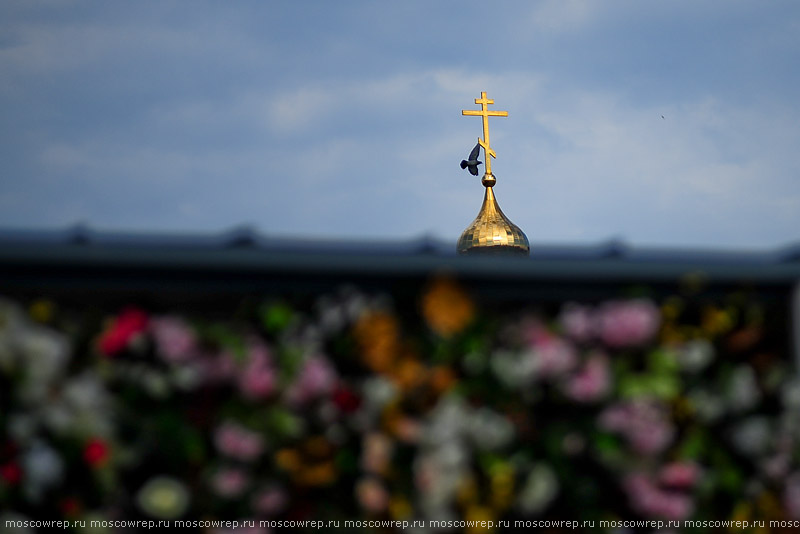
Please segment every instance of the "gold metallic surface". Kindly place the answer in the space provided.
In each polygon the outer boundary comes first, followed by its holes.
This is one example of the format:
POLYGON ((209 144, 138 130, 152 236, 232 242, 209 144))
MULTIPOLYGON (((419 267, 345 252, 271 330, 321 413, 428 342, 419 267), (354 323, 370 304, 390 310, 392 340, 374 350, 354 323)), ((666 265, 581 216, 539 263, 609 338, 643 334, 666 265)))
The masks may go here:
POLYGON ((494 195, 492 187, 486 187, 485 197, 479 213, 475 219, 464 231, 459 239, 457 247, 459 254, 476 254, 499 253, 521 255, 528 256, 530 249, 528 239, 522 230, 509 220, 501 210, 494 195))
POLYGON ((481 99, 475 99, 475 103, 481 105, 481 110, 462 110, 462 115, 469 116, 481 116, 483 120, 483 139, 478 139, 479 144, 484 148, 485 173, 481 182, 486 189, 484 200, 478 216, 464 231, 458 241, 457 249, 459 254, 470 255, 498 254, 528 256, 530 252, 529 242, 524 232, 507 218, 500 208, 493 193, 493 187, 496 183, 496 179, 491 171, 491 159, 496 157, 496 152, 490 147, 488 116, 508 116, 508 111, 489 111, 487 106, 495 102, 486 97, 486 92, 481 92, 481 99))
POLYGON ((481 92, 481 99, 475 99, 475 103, 481 105, 481 110, 462 110, 462 115, 467 116, 481 116, 483 124, 483 132, 484 138, 477 140, 484 149, 485 155, 485 173, 492 176, 491 167, 491 157, 496 158, 496 153, 490 146, 489 127, 488 116, 497 116, 508 117, 508 111, 492 111, 488 110, 488 104, 494 104, 494 101, 486 98, 486 92, 481 92))

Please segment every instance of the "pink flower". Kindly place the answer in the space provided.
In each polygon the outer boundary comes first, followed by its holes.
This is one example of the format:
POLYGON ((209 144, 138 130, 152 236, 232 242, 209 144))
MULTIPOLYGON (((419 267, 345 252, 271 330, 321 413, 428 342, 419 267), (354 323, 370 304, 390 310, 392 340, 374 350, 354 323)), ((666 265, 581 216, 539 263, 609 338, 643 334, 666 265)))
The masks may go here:
POLYGON ((682 520, 690 516, 694 510, 694 504, 688 495, 672 491, 666 491, 656 486, 645 474, 637 473, 628 476, 624 481, 623 486, 628 496, 632 508, 642 515, 650 517, 658 517, 670 520, 682 520))
POLYGON ((526 355, 530 360, 531 366, 536 376, 545 379, 558 378, 571 370, 577 364, 577 356, 574 349, 570 343, 552 333, 537 319, 529 319, 524 321, 521 328, 524 341, 529 345, 530 349, 526 355))
POLYGON ((530 318, 530 317, 523 320, 521 327, 522 337, 527 344, 534 347, 547 341, 554 336, 538 318, 530 318))
POLYGON ((225 468, 216 472, 212 478, 211 485, 215 492, 220 496, 226 498, 234 498, 240 495, 246 488, 249 482, 248 478, 244 471, 237 469, 225 468))
POLYGON ((662 485, 674 488, 685 489, 693 487, 697 482, 701 473, 700 468, 694 462, 673 462, 663 467, 659 475, 659 480, 662 485))
POLYGON ((248 349, 247 358, 247 362, 240 374, 238 383, 240 391, 245 398, 252 400, 259 400, 270 396, 275 390, 277 381, 275 372, 272 366, 270 355, 266 346, 255 341, 248 349))
POLYGON ((363 450, 361 461, 361 466, 364 471, 380 475, 385 474, 389 467, 394 447, 392 440, 384 434, 373 432, 364 437, 362 446, 363 450))
POLYGON ((596 332, 595 318, 591 308, 573 303, 569 303, 564 306, 559 317, 559 321, 566 336, 578 342, 586 342, 593 338, 596 332))
POLYGON ((281 512, 285 509, 288 499, 286 491, 276 486, 272 486, 261 491, 255 494, 251 502, 251 506, 256 512, 265 516, 273 516, 281 512))
POLYGON ((791 455, 782 451, 781 453, 763 459, 760 465, 764 473, 769 477, 775 479, 781 479, 787 476, 788 473, 791 466, 791 455))
POLYGON ((219 426, 214 433, 214 441, 215 445, 220 452, 232 458, 246 462, 254 460, 262 454, 264 450, 264 441, 261 435, 233 422, 226 422, 219 426))
POLYGON ((624 435, 633 449, 640 454, 654 454, 660 452, 670 444, 674 435, 674 429, 669 423, 665 409, 661 404, 647 400, 635 400, 612 405, 600 414, 598 423, 601 428, 624 435))
POLYGON ((336 385, 337 381, 337 376, 335 371, 327 359, 319 356, 315 356, 307 359, 294 383, 289 388, 286 394, 288 402, 292 404, 303 404, 315 398, 331 393, 336 385))
POLYGON ((632 300, 630 301, 614 301, 606 303, 598 310, 597 323, 600 339, 610 347, 626 347, 639 345, 651 339, 656 333, 660 325, 660 314, 655 305, 646 300, 632 300))
POLYGON ((553 336, 549 336, 538 341, 532 349, 531 355, 534 359, 536 363, 536 374, 542 378, 551 379, 560 377, 572 370, 577 363, 577 356, 573 347, 566 341, 560 338, 553 336))
POLYGON ((185 362, 195 358, 197 351, 197 342, 193 330, 182 318, 173 316, 155 318, 150 321, 149 328, 154 338, 160 356, 168 362, 177 363, 185 362))
POLYGON ((578 402, 589 402, 597 400, 601 398, 607 394, 611 386, 611 378, 608 366, 608 361, 604 354, 593 354, 585 363, 582 369, 576 374, 569 378, 565 388, 567 396, 578 402))
POLYGON ((800 472, 796 472, 787 478, 783 497, 784 505, 789 516, 794 519, 800 519, 800 472))
POLYGON ((356 496, 361 506, 367 511, 373 513, 379 513, 383 511, 387 508, 389 501, 389 494, 382 484, 373 478, 364 478, 357 483, 356 488, 356 496))
POLYGON ((206 382, 216 384, 227 382, 238 378, 238 368, 234 357, 229 351, 224 351, 217 354, 207 354, 202 356, 199 361, 199 366, 206 382))

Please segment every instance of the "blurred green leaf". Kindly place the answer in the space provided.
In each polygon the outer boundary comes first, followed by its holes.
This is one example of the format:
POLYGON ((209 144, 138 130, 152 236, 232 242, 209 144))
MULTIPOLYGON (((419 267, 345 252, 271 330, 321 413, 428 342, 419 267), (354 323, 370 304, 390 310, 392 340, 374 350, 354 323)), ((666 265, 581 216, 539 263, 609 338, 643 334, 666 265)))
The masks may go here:
POLYGON ((294 313, 291 307, 282 302, 263 304, 259 311, 260 319, 263 326, 269 333, 275 334, 280 332, 287 328, 294 318, 294 313))
POLYGON ((271 431, 275 433, 278 437, 294 439, 302 435, 304 431, 304 427, 303 420, 296 416, 286 409, 275 407, 269 411, 268 418, 268 424, 271 431))
POLYGON ((704 433, 699 430, 692 430, 686 437, 680 445, 678 454, 680 458, 687 459, 698 460, 708 445, 708 441, 704 433))
POLYGON ((648 365, 652 373, 657 374, 668 374, 677 373, 679 370, 679 363, 674 352, 667 349, 661 348, 651 351, 649 354, 648 365))

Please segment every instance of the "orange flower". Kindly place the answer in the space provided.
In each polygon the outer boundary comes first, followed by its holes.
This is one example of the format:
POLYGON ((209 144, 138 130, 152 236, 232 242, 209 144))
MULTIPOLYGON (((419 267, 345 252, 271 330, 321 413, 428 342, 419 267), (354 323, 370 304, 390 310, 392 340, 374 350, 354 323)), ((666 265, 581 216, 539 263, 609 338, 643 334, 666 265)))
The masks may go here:
POLYGON ((429 327, 440 336, 447 338, 459 333, 471 323, 475 314, 475 306, 473 302, 463 289, 453 280, 447 277, 440 277, 435 279, 422 297, 422 313, 429 327))
POLYGON ((295 482, 303 486, 317 487, 329 485, 336 481, 336 471, 332 461, 329 461, 312 465, 305 467, 295 475, 295 482))
POLYGON ((732 333, 727 340, 727 348, 732 352, 743 352, 752 348, 762 339, 763 331, 759 326, 747 326, 732 333))
POLYGON ((430 383, 433 390, 440 394, 445 392, 451 388, 456 382, 456 377, 454 371, 448 366, 439 365, 431 369, 430 376, 430 383))
POLYGON ((399 388, 406 391, 412 389, 421 384, 426 377, 426 373, 427 369, 417 359, 410 357, 406 357, 399 361, 391 374, 391 378, 399 388))
POLYGON ((354 328, 354 335, 360 347, 364 362, 373 372, 386 373, 391 369, 398 353, 400 344, 399 326, 394 316, 384 312, 373 312, 365 315, 359 319, 354 328))
POLYGON ((329 441, 323 436, 314 436, 305 441, 303 448, 305 452, 310 456, 316 458, 322 458, 330 456, 332 453, 332 447, 329 441))
POLYGON ((283 470, 290 472, 295 472, 301 467, 301 459, 298 451, 291 449, 281 449, 275 453, 275 462, 277 466, 283 470))
POLYGON ((328 485, 336 481, 337 473, 332 457, 334 451, 329 442, 322 436, 308 438, 301 446, 299 450, 288 448, 279 450, 275 455, 274 459, 277 466, 288 473, 295 484, 302 486, 316 487, 328 485))

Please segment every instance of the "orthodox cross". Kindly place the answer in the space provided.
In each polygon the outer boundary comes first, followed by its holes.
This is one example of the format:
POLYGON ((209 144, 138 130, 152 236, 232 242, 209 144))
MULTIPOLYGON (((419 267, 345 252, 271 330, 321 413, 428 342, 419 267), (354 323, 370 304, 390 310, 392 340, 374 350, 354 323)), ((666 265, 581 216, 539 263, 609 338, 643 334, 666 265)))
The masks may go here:
POLYGON ((488 116, 497 116, 508 117, 508 111, 492 111, 488 110, 488 104, 495 104, 492 99, 487 99, 486 92, 481 92, 481 99, 475 99, 475 103, 481 105, 481 110, 462 110, 462 116, 481 116, 483 121, 483 139, 478 139, 479 144, 484 148, 485 158, 485 174, 492 177, 491 168, 491 158, 496 158, 496 153, 490 146, 489 129, 488 116))

